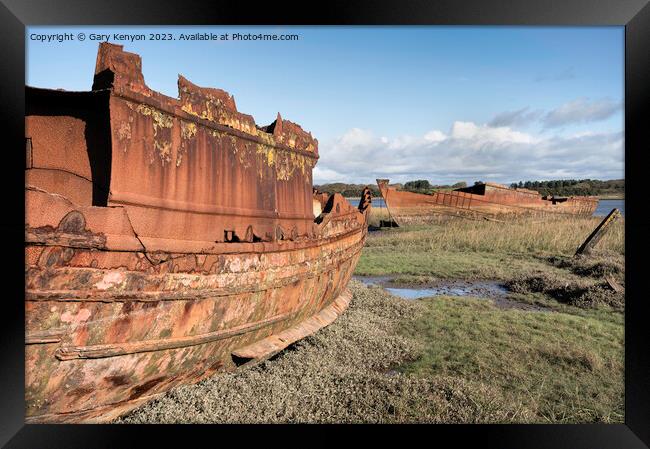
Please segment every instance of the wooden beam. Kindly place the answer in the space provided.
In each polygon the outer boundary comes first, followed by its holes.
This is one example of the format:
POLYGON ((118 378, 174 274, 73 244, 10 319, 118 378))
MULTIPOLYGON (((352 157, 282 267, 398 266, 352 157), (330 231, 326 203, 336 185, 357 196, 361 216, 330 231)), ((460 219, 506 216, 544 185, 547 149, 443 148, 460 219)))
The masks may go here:
POLYGON ((621 215, 619 210, 615 207, 603 220, 588 237, 582 244, 578 249, 575 254, 576 256, 581 255, 586 255, 590 254, 593 248, 607 231, 612 223, 621 215))

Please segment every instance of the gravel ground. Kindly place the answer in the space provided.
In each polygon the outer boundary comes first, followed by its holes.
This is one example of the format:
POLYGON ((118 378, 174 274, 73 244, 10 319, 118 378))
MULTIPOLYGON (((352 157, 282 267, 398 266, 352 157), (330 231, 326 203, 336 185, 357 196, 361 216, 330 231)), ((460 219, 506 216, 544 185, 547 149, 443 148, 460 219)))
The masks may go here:
POLYGON ((197 384, 175 388, 159 399, 146 404, 115 422, 120 423, 326 423, 479 422, 526 421, 527 410, 515 410, 502 400, 498 389, 484 384, 451 377, 417 377, 398 372, 400 364, 417 357, 421 349, 419 341, 401 335, 398 330, 419 314, 423 306, 419 302, 400 299, 379 288, 367 287, 353 279, 349 286, 355 296, 350 307, 335 323, 288 348, 276 357, 257 366, 231 373, 216 375, 197 384))

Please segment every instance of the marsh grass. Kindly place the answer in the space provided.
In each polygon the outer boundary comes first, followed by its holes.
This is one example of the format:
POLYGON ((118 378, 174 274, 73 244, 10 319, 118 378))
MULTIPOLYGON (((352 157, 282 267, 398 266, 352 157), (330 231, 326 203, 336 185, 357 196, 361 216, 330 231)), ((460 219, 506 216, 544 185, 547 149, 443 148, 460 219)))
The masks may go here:
POLYGON ((393 282, 414 284, 430 282, 440 278, 469 279, 500 279, 511 288, 509 299, 545 307, 549 312, 530 312, 499 309, 486 299, 436 297, 422 300, 425 311, 412 321, 403 325, 402 332, 420 341, 423 348, 420 358, 400 368, 403 372, 421 377, 450 376, 498 388, 507 404, 517 404, 526 414, 528 422, 623 422, 624 405, 623 356, 623 320, 624 294, 613 292, 606 287, 603 276, 610 275, 624 285, 624 219, 614 222, 590 257, 575 258, 573 254, 603 218, 572 218, 543 221, 530 219, 502 223, 451 219, 432 224, 389 229, 370 234, 357 268, 356 274, 393 275, 393 282))
POLYGON ((609 313, 604 320, 601 311, 580 311, 580 315, 572 314, 576 309, 566 308, 556 313, 525 312, 516 310, 501 311, 487 300, 437 297, 422 301, 425 311, 416 319, 403 327, 404 334, 420 340, 424 349, 420 358, 401 369, 406 373, 422 376, 456 376, 468 381, 483 383, 499 388, 506 402, 519 404, 534 416, 530 422, 574 423, 579 422, 622 422, 624 410, 623 392, 624 376, 622 315, 609 313))
MULTIPOLYGON (((436 251, 459 251, 517 253, 546 253, 562 255, 572 255, 580 245, 600 222, 601 218, 596 217, 584 218, 575 217, 543 221, 532 219, 524 219, 502 223, 498 222, 466 220, 462 219, 448 219, 438 224, 389 229, 375 238, 368 238, 367 247, 416 247, 436 251)), ((620 220, 614 223, 597 246, 598 251, 624 254, 624 221, 620 220)))
POLYGON ((558 305, 557 314, 497 309, 491 301, 483 299, 436 297, 420 301, 402 300, 377 287, 367 287, 353 280, 349 286, 355 295, 348 310, 331 325, 295 344, 275 358, 253 367, 214 376, 197 384, 176 387, 160 398, 144 405, 116 421, 122 423, 404 423, 422 422, 445 423, 623 422, 623 346, 622 315, 603 314, 600 310, 575 310, 580 315, 572 315, 570 306, 558 305))
MULTIPOLYGON (((417 276, 422 275, 443 278, 453 277, 507 279, 516 273, 544 270, 555 271, 546 260, 552 256, 572 256, 581 243, 585 240, 602 219, 596 217, 586 218, 569 218, 544 221, 530 219, 513 221, 504 223, 449 219, 437 224, 401 227, 370 233, 355 274, 372 275, 397 274, 417 276)), ((611 257, 617 260, 624 258, 624 220, 616 221, 596 247, 595 254, 604 257, 611 257)), ((554 272, 563 274, 567 271, 562 269, 554 272)))

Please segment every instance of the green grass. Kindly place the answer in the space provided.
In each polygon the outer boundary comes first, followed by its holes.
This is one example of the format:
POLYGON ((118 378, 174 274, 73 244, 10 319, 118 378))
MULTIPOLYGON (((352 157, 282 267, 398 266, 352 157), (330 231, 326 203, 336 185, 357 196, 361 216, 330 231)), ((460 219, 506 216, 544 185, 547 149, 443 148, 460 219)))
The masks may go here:
MULTIPOLYGON (((496 388, 504 398, 503 407, 525 422, 581 423, 588 422, 624 422, 624 325, 622 308, 614 309, 597 302, 587 303, 580 307, 560 302, 545 292, 524 291, 509 294, 510 299, 545 307, 549 312, 534 312, 499 309, 486 299, 436 297, 423 300, 424 312, 404 321, 401 332, 420 341, 422 349, 419 357, 399 368, 410 375, 427 378, 445 376, 496 388)), ((592 258, 577 260, 572 257, 576 249, 600 221, 599 217, 546 221, 525 220, 505 223, 447 220, 436 224, 396 228, 370 234, 355 273, 359 275, 393 275, 396 283, 424 283, 439 279, 495 279, 503 281, 539 276, 559 285, 590 285, 603 282, 602 276, 593 267, 624 267, 624 220, 617 221, 599 243, 592 258)), ((619 270, 615 276, 623 283, 624 272, 619 270)))
POLYGON ((623 315, 599 311, 571 310, 577 314, 563 312, 553 313, 528 312, 498 309, 489 301, 476 299, 439 297, 425 300, 425 312, 403 327, 403 333, 422 341, 424 350, 418 359, 402 368, 405 372, 421 376, 438 375, 450 375, 499 387, 506 400, 531 412, 537 422, 623 422, 623 387, 623 315))
MULTIPOLYGON (((387 251, 383 248, 365 247, 355 272, 358 275, 384 275, 391 274, 408 275, 412 277, 453 278, 476 279, 507 279, 521 270, 532 271, 539 269, 547 269, 544 261, 524 257, 514 254, 493 254, 485 252, 463 252, 443 251, 435 252, 423 249, 416 249, 387 251)), ((403 276, 402 279, 410 279, 403 276)))
MULTIPOLYGON (((548 271, 562 277, 567 270, 556 270, 545 261, 551 256, 570 256, 601 220, 597 218, 575 218, 545 221, 524 220, 505 223, 481 222, 457 219, 448 220, 438 224, 414 226, 389 229, 369 234, 366 245, 356 269, 356 275, 386 275, 393 274, 442 278, 477 278, 506 280, 518 274, 537 271, 548 271)), ((618 220, 598 244, 596 252, 604 256, 622 259, 624 252, 624 220, 618 220)))

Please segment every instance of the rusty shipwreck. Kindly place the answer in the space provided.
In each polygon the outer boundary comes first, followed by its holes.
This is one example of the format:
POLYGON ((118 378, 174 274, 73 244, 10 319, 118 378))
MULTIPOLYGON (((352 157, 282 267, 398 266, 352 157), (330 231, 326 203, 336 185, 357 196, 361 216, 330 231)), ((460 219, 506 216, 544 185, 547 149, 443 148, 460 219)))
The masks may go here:
POLYGON ((92 91, 82 92, 26 88, 26 422, 106 422, 179 384, 195 382, 214 373, 261 360, 336 320, 352 299, 346 288, 367 235, 367 202, 354 209, 341 195, 312 194, 312 170, 318 158, 317 140, 299 126, 278 116, 270 126, 258 127, 251 116, 238 112, 233 97, 222 90, 198 87, 179 75, 179 98, 171 98, 149 89, 143 79, 140 56, 123 51, 122 46, 103 43, 99 47, 92 91))
POLYGON ((518 188, 510 188, 503 185, 489 182, 480 182, 468 187, 447 191, 440 191, 429 194, 399 190, 389 185, 389 179, 377 179, 378 186, 387 208, 390 219, 386 221, 391 225, 399 225, 425 223, 449 217, 458 217, 472 219, 510 219, 529 216, 552 218, 572 216, 591 216, 598 205, 598 197, 565 197, 543 196, 533 190, 518 188))

